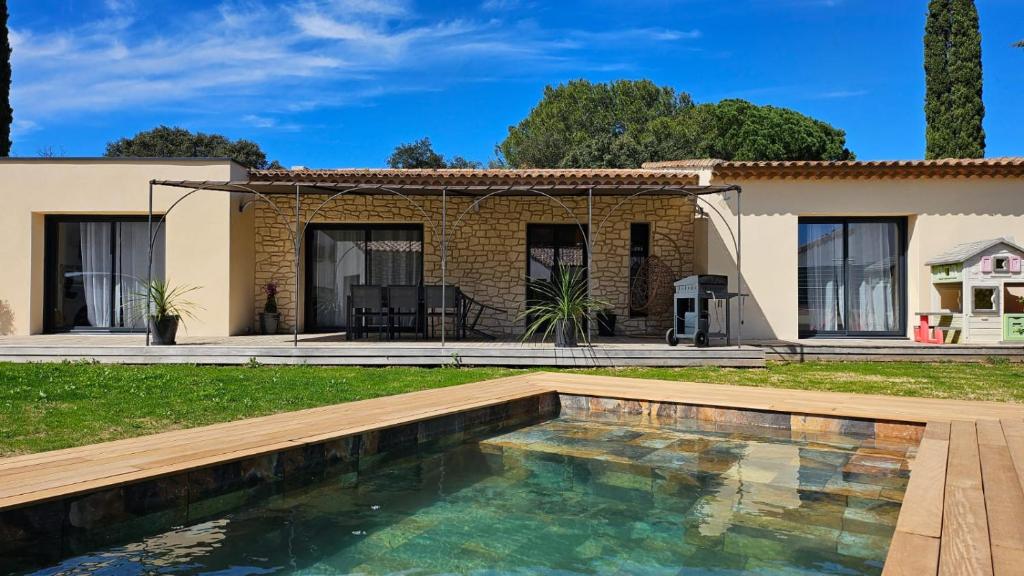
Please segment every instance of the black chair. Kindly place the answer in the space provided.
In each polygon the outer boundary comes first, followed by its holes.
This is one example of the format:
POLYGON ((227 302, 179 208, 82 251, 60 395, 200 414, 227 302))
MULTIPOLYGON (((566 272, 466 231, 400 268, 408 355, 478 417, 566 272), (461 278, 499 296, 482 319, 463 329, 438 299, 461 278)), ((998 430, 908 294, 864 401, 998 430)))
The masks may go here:
POLYGON ((465 293, 461 293, 461 314, 460 323, 462 330, 463 336, 470 333, 481 338, 489 340, 496 340, 495 336, 477 328, 477 326, 482 314, 486 311, 498 314, 507 314, 507 310, 479 302, 465 293))
POLYGON ((442 319, 442 311, 446 321, 450 318, 455 329, 457 339, 462 334, 461 323, 461 293, 457 286, 431 286, 426 286, 424 296, 425 332, 428 332, 429 337, 433 337, 435 332, 435 320, 442 319))
POLYGON ((420 301, 420 291, 419 286, 411 285, 399 285, 387 287, 387 304, 389 311, 389 337, 393 338, 402 331, 417 333, 420 301))
POLYGON ((368 329, 377 328, 379 338, 383 337, 388 326, 388 317, 387 310, 384 305, 383 294, 383 288, 379 285, 355 285, 351 287, 349 318, 349 327, 357 338, 365 335, 368 329))

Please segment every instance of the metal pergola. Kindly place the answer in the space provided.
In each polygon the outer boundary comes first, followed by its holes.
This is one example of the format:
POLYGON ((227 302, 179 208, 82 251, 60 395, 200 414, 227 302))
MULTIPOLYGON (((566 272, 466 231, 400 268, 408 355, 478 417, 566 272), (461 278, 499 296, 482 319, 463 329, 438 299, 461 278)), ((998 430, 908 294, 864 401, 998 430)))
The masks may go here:
MULTIPOLYGON (((153 251, 157 235, 171 212, 183 201, 197 193, 216 192, 251 195, 251 199, 239 205, 239 212, 256 201, 265 202, 281 221, 290 238, 293 248, 294 299, 293 346, 298 347, 300 307, 299 289, 301 284, 300 258, 306 230, 323 208, 335 199, 345 196, 390 196, 406 201, 418 211, 435 236, 440 238, 441 298, 441 347, 446 345, 446 309, 444 301, 447 283, 448 242, 466 215, 477 209, 484 200, 497 196, 539 196, 554 202, 571 217, 582 233, 587 251, 587 294, 591 296, 594 242, 604 224, 624 203, 643 196, 687 196, 718 216, 733 235, 733 246, 736 252, 735 276, 739 295, 737 345, 742 342, 743 306, 741 244, 742 223, 741 198, 742 188, 738 185, 669 185, 592 183, 497 185, 488 183, 443 185, 416 183, 390 183, 384 184, 361 182, 358 176, 320 180, 266 178, 233 181, 193 181, 151 180, 149 184, 148 211, 149 242, 147 258, 147 285, 152 284, 153 251), (157 217, 154 213, 154 190, 156 186, 189 189, 157 217), (736 192, 735 231, 720 210, 702 196, 736 192), (593 200, 602 196, 613 196, 621 198, 593 228, 593 200), (416 199, 425 197, 441 198, 440 232, 433 219, 416 199), (587 229, 573 210, 561 200, 568 197, 587 198, 587 229), (460 212, 449 228, 448 198, 474 198, 469 206, 460 212), (290 197, 294 199, 293 227, 273 197, 290 197), (301 217, 303 196, 326 197, 306 218, 301 217)), ((150 346, 151 328, 146 321, 146 345, 150 346)), ((152 307, 151 292, 147 290, 147 311, 152 307)))

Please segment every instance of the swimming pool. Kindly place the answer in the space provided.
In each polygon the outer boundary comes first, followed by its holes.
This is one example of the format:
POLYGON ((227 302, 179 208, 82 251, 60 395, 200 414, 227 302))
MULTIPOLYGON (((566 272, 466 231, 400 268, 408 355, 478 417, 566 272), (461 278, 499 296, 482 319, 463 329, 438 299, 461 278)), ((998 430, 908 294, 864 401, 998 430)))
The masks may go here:
POLYGON ((365 468, 329 470, 297 486, 276 487, 257 500, 240 500, 240 506, 203 515, 199 506, 185 525, 143 537, 122 536, 116 544, 75 551, 60 563, 28 573, 195 574, 680 574, 880 574, 902 500, 917 442, 852 434, 801 432, 778 428, 677 419, 665 425, 640 415, 618 414, 586 418, 564 413, 559 417, 384 458, 365 468))

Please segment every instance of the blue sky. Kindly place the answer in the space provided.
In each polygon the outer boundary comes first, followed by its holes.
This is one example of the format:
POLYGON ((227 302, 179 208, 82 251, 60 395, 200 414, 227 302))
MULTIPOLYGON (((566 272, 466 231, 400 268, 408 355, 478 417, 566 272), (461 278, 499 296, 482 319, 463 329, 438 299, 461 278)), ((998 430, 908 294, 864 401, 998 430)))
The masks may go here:
MULTIPOLYGON (((269 155, 285 164, 324 167, 381 166, 396 144, 429 135, 439 152, 487 161, 511 124, 521 119, 538 100, 544 86, 582 77, 595 81, 647 78, 689 93, 699 102, 732 97, 797 109, 847 130, 849 146, 863 159, 922 157, 924 148, 922 46, 927 0, 608 0, 539 2, 527 0, 305 0, 282 2, 267 0, 8 0, 14 52, 15 155, 34 156, 47 147, 66 156, 101 155, 106 142, 162 123, 257 140, 269 155)), ((1024 37, 1024 3, 1020 0, 978 0, 983 39, 988 156, 1024 155, 1024 50, 1009 46, 1024 37)))

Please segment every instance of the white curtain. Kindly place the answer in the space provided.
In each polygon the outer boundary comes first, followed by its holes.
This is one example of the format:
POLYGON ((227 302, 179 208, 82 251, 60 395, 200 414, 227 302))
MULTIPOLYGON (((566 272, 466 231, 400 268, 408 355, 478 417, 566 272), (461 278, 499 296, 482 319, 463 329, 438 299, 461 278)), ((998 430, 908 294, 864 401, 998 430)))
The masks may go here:
POLYGON ((111 327, 112 270, 111 239, 111 222, 83 222, 79 225, 82 260, 82 275, 87 313, 90 326, 97 327, 111 327))
MULTIPOLYGON (((139 329, 144 328, 144 317, 140 295, 144 294, 147 279, 148 249, 148 224, 143 222, 119 222, 116 226, 117 231, 116 254, 116 268, 114 292, 116 321, 117 326, 139 329)), ((164 234, 161 226, 154 243, 152 276, 154 280, 162 280, 164 276, 164 234)))
POLYGON ((317 325, 323 327, 336 327, 345 326, 347 322, 347 297, 350 292, 350 287, 355 284, 362 284, 365 265, 365 244, 362 239, 364 231, 333 230, 317 231, 314 242, 315 258, 314 285, 316 308, 315 313, 317 325))
POLYGON ((881 222, 853 223, 849 224, 848 247, 851 286, 855 293, 850 304, 850 331, 889 332, 898 330, 900 314, 898 296, 899 263, 898 228, 896 224, 881 222))
POLYGON ((370 247, 371 257, 370 283, 386 286, 393 285, 415 285, 420 283, 419 275, 422 259, 422 239, 420 230, 385 229, 379 230, 370 231, 371 237, 370 247))
POLYGON ((798 263, 801 274, 801 305, 803 317, 801 321, 801 330, 810 332, 833 331, 844 329, 845 283, 843 276, 843 249, 842 226, 834 224, 801 224, 801 242, 798 255, 798 263))

